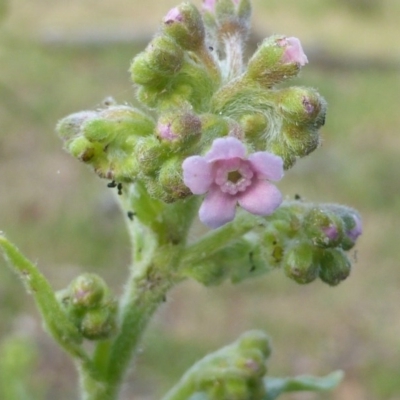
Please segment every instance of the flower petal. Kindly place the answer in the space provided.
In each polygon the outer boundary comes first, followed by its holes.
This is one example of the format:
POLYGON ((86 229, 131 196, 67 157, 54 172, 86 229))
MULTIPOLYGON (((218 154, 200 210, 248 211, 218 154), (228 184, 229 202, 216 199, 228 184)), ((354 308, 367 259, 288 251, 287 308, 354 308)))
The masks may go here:
POLYGON ((217 228, 234 219, 236 208, 236 197, 222 192, 217 185, 212 185, 199 210, 199 217, 201 222, 211 228, 217 228))
POLYGON ((257 173, 258 178, 262 178, 271 180, 275 181, 279 181, 283 177, 284 173, 283 166, 283 159, 278 156, 268 152, 257 152, 252 154, 248 158, 248 160, 251 165, 253 170, 257 173))
POLYGON ((291 63, 289 62, 297 63, 301 66, 303 66, 308 63, 308 59, 303 50, 301 43, 299 39, 295 37, 287 37, 286 41, 288 45, 286 48, 283 58, 284 63, 291 63))
POLYGON ((237 197, 239 205, 247 211, 253 214, 263 216, 272 214, 276 208, 278 208, 282 201, 282 196, 279 190, 269 182, 265 180, 258 180, 244 192, 237 197))
POLYGON ((223 138, 218 138, 214 140, 211 148, 209 152, 205 155, 205 159, 209 162, 211 162, 224 159, 224 160, 237 157, 243 159, 246 154, 246 149, 241 141, 233 137, 225 137, 223 138))
POLYGON ((198 156, 190 156, 184 160, 182 165, 183 171, 183 180, 185 184, 192 192, 194 194, 198 195, 207 192, 213 180, 212 167, 205 159, 204 157, 198 156))

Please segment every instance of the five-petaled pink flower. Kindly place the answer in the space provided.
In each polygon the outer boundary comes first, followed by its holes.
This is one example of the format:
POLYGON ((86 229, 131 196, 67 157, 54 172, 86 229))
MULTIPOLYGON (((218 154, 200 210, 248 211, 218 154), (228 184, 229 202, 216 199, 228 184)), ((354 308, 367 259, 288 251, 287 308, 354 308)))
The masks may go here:
POLYGON ((282 201, 282 196, 280 192, 269 180, 278 181, 283 177, 283 161, 280 157, 268 152, 257 152, 246 157, 246 149, 242 142, 233 137, 215 139, 209 152, 204 156, 189 156, 183 163, 183 181, 195 195, 207 194, 200 208, 199 213, 200 220, 206 225, 212 228, 217 228, 234 219, 237 203, 250 213, 263 216, 272 214, 282 201))

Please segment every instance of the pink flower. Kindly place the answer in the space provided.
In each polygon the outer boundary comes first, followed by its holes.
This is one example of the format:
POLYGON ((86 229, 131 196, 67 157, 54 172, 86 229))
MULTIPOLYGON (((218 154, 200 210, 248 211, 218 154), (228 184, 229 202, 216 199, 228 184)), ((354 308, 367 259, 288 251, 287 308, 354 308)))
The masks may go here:
POLYGON ((281 47, 286 47, 283 56, 282 61, 285 63, 296 63, 302 66, 308 63, 308 59, 303 50, 301 43, 299 39, 295 37, 287 37, 289 38, 280 39, 278 43, 281 47))
POLYGON ((183 163, 183 181, 195 195, 207 194, 200 208, 199 213, 200 220, 206 225, 212 228, 217 228, 234 219, 237 202, 243 208, 252 214, 265 216, 273 213, 283 200, 280 192, 269 180, 279 181, 283 175, 283 161, 279 156, 266 152, 257 152, 246 157, 246 148, 238 139, 231 137, 215 139, 210 150, 205 156, 190 156, 183 163))

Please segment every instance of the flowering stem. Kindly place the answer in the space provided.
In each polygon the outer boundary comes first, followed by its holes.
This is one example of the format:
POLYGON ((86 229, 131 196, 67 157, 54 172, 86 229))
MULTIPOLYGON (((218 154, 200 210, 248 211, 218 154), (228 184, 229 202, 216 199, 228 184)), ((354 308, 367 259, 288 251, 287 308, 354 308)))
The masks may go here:
POLYGON ((182 259, 182 265, 188 267, 197 263, 201 260, 208 257, 224 247, 232 241, 240 237, 254 228, 258 224, 264 224, 264 218, 257 217, 247 212, 240 212, 232 222, 225 225, 218 229, 210 231, 210 232, 202 237, 197 241, 187 247, 182 259))
MULTIPOLYGON (((157 208, 157 203, 153 204, 154 208, 154 215, 147 215, 127 221, 133 249, 133 259, 129 278, 119 304, 118 333, 112 340, 105 342, 99 342, 93 356, 93 362, 96 367, 97 375, 90 374, 84 366, 79 367, 84 400, 112 400, 116 398, 123 379, 139 341, 151 317, 161 303, 165 301, 168 290, 183 279, 177 273, 189 228, 194 217, 197 203, 196 199, 190 201, 181 202, 177 209, 174 204, 157 208), (173 223, 177 224, 174 229, 169 225, 173 223)), ((148 206, 151 201, 142 191, 138 196, 139 186, 135 192, 128 187, 120 197, 121 205, 125 216, 126 210, 141 210, 141 202, 148 206)))

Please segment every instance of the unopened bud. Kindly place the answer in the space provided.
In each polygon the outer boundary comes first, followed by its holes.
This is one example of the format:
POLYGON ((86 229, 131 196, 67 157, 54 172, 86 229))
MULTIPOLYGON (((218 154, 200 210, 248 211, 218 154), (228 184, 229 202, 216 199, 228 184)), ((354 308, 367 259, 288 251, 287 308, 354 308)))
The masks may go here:
POLYGON ((86 163, 91 162, 94 157, 96 153, 95 146, 88 140, 84 137, 80 136, 72 140, 66 144, 66 150, 74 157, 86 163))
POLYGON ((114 334, 116 329, 116 304, 113 300, 108 303, 98 308, 96 308, 86 311, 80 323, 80 330, 82 334, 86 339, 93 340, 103 340, 108 338, 114 334))
POLYGON ((289 87, 276 92, 277 102, 277 111, 283 116, 285 120, 290 120, 293 124, 300 125, 311 125, 315 128, 319 128, 324 123, 326 110, 326 103, 316 90, 310 88, 300 87, 289 87))
POLYGON ((134 151, 137 161, 140 166, 140 175, 148 175, 153 174, 159 169, 166 158, 167 157, 166 150, 157 138, 153 136, 149 136, 138 141, 134 151))
POLYGON ((357 211, 351 208, 340 205, 333 204, 327 205, 327 209, 328 208, 342 219, 344 226, 344 232, 343 239, 341 243, 341 247, 346 251, 351 249, 355 244, 358 238, 362 233, 362 222, 361 217, 357 211))
POLYGON ((200 118, 190 111, 186 111, 183 109, 178 113, 176 112, 168 113, 160 117, 157 126, 156 132, 159 138, 166 143, 169 143, 173 148, 183 146, 186 150, 200 139, 201 129, 201 122, 200 118))
POLYGON ((158 36, 148 45, 145 51, 137 55, 132 62, 130 69, 131 75, 133 82, 140 85, 144 85, 152 87, 161 87, 166 83, 168 78, 178 73, 183 63, 184 54, 182 48, 172 39, 166 36, 158 36))
POLYGON ((312 242, 316 246, 325 248, 338 246, 341 242, 343 238, 344 225, 340 217, 328 209, 317 207, 313 207, 308 211, 304 217, 303 225, 307 236, 312 242))
POLYGON ((164 33, 174 39, 183 49, 190 50, 196 50, 204 44, 205 35, 205 31, 202 19, 200 13, 196 7, 190 3, 186 2, 181 4, 181 5, 170 10, 164 19, 163 30, 164 33))
POLYGON ((351 264, 347 256, 342 249, 335 248, 337 249, 326 249, 322 250, 319 259, 320 267, 319 276, 322 281, 332 286, 336 286, 337 285, 348 277, 351 271, 351 264))
POLYGON ((246 76, 247 79, 256 81, 263 86, 269 88, 289 78, 297 75, 300 69, 305 63, 306 58, 301 48, 298 47, 297 39, 284 37, 286 36, 276 35, 265 39, 256 52, 249 61, 246 76))
POLYGON ((182 159, 179 155, 171 158, 164 162, 160 169, 159 176, 158 180, 163 189, 170 195, 172 199, 176 200, 186 198, 192 194, 189 188, 183 183, 182 172, 182 159))
POLYGON ((59 121, 56 127, 57 132, 60 138, 65 141, 71 139, 76 136, 80 134, 81 127, 83 123, 98 116, 98 113, 93 111, 84 111, 75 113, 68 116, 59 121))
POLYGON ((271 355, 272 349, 269 337, 264 332, 257 330, 252 330, 254 331, 249 331, 241 335, 239 339, 239 347, 244 350, 247 349, 257 349, 261 351, 265 358, 267 358, 271 355))
POLYGON ((314 259, 314 247, 307 242, 300 242, 289 248, 285 253, 283 261, 283 266, 285 274, 290 278, 301 284, 306 284, 315 280, 318 276, 319 269, 317 264, 314 259))
POLYGON ((95 274, 91 273, 86 273, 79 276, 72 281, 69 286, 69 299, 71 306, 75 308, 86 309, 97 307, 101 303, 103 299, 108 293, 108 289, 106 284, 104 280, 99 276, 95 274))

